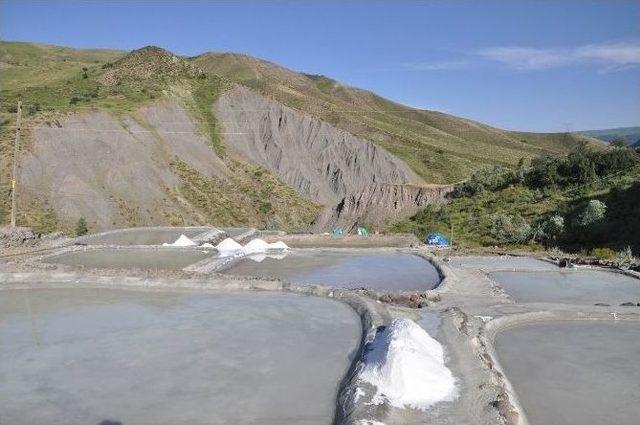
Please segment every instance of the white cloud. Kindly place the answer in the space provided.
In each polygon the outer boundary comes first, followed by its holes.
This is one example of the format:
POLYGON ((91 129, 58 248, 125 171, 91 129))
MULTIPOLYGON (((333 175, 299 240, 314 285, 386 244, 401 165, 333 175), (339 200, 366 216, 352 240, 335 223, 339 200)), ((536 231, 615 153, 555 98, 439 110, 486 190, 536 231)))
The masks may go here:
POLYGON ((555 49, 545 49, 526 47, 492 47, 481 49, 476 52, 482 58, 499 62, 513 68, 527 70, 539 70, 579 64, 592 64, 603 65, 606 71, 614 71, 640 64, 640 44, 636 43, 620 42, 618 43, 606 43, 585 45, 572 48, 555 49))

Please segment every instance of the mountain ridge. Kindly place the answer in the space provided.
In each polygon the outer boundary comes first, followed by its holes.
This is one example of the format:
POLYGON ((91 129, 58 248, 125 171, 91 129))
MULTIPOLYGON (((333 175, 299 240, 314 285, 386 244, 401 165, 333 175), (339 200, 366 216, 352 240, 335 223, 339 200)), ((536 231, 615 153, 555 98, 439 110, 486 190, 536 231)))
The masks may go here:
POLYGON ((24 189, 36 213, 21 218, 57 227, 62 221, 66 227, 79 216, 85 216, 97 228, 137 224, 173 224, 182 213, 191 224, 217 223, 275 226, 288 222, 301 229, 314 223, 319 230, 339 223, 347 227, 364 222, 378 228, 410 214, 426 204, 443 202, 449 184, 463 179, 474 169, 495 163, 514 167, 519 160, 545 153, 563 153, 590 138, 567 134, 551 135, 509 132, 439 112, 409 108, 362 89, 347 87, 328 77, 299 73, 260 59, 232 53, 209 53, 185 58, 151 45, 128 53, 96 50, 88 51, 15 42, 0 42, 1 92, 0 160, 3 164, 1 218, 6 221, 9 195, 13 109, 18 98, 25 104, 25 154, 20 171, 31 170, 33 190, 24 189), (130 151, 130 155, 139 159, 160 190, 153 190, 143 184, 131 186, 131 193, 121 193, 111 182, 136 171, 117 164, 94 175, 83 173, 82 167, 95 162, 86 146, 107 156, 116 149, 130 149, 129 143, 142 144, 144 151, 130 151), (326 168, 306 178, 300 165, 311 151, 304 149, 301 140, 335 149, 337 155, 327 157, 322 149, 315 153, 316 162, 326 168), (227 102, 226 117, 220 107, 240 86, 252 94, 241 115, 233 113, 234 104, 227 102), (79 170, 51 190, 41 185, 61 177, 45 167, 48 159, 65 170, 79 170), (79 195, 100 197, 108 213, 100 214, 90 203, 77 201, 79 195), (251 150, 241 149, 243 141, 233 133, 251 133, 251 150), (280 167, 282 159, 294 149, 299 153, 289 157, 289 168, 280 167), (198 159, 207 157, 219 172, 214 173, 198 159), (62 131, 73 131, 74 145, 65 142, 69 136, 59 136, 62 131), (234 223, 227 210, 246 213, 234 223), (309 213, 322 205, 325 209, 312 221, 309 213), (271 112, 249 109, 251 103, 262 105, 271 112), (262 162, 256 154, 261 149, 271 153, 262 162), (237 197, 238 186, 250 192, 246 197, 237 197), (54 156, 60 148, 70 149, 67 156, 54 156), (377 152, 365 161, 360 152, 377 152), (276 116, 292 124, 287 131, 276 116), (205 147, 213 152, 195 154, 205 147), (398 172, 410 177, 397 180, 398 172), (259 183, 264 178, 271 190, 259 183), (101 118, 91 114, 108 112, 101 118), (153 215, 164 208, 164 216, 153 215), (159 113, 165 119, 153 121, 159 113), (213 203, 212 196, 224 199, 213 203), (318 191, 306 190, 313 185, 318 191))

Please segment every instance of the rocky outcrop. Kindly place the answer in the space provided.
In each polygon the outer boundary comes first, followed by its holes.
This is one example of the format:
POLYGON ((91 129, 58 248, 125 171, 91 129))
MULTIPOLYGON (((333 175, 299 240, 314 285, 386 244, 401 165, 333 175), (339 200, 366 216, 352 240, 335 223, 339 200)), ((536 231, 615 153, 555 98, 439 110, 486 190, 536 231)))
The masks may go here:
POLYGON ((325 122, 284 106, 276 101, 258 94, 244 87, 238 86, 222 95, 216 104, 216 113, 225 130, 225 142, 228 147, 271 171, 302 195, 327 207, 316 221, 316 229, 326 228, 336 224, 350 227, 359 222, 380 223, 386 219, 406 217, 427 203, 441 202, 449 187, 431 187, 426 185, 405 163, 377 145, 336 128, 325 122))

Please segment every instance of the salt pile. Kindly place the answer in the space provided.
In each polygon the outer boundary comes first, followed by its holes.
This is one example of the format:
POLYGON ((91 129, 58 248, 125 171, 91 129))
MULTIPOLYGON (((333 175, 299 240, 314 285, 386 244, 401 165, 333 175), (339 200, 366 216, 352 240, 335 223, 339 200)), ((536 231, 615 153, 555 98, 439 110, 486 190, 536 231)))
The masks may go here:
POLYGON ((266 252, 269 248, 269 244, 263 240, 259 238, 255 238, 248 243, 244 246, 243 250, 246 254, 266 252))
POLYGON ((194 246, 197 244, 183 234, 181 234, 181 235, 176 241, 171 244, 165 243, 163 243, 163 246, 185 247, 190 246, 194 246))
POLYGON ((281 241, 279 241, 272 243, 268 244, 268 248, 271 249, 276 250, 288 250, 289 248, 289 246, 285 244, 285 243, 281 241))
POLYGON ((244 248, 240 244, 231 238, 226 238, 217 245, 216 248, 219 252, 224 253, 228 253, 233 252, 240 251, 244 248))
POLYGON ((372 384, 378 389, 372 400, 373 404, 380 404, 386 401, 394 407, 403 408, 407 407, 424 410, 441 401, 450 401, 456 398, 457 394, 455 379, 445 364, 443 347, 413 320, 403 318, 393 320, 391 324, 377 334, 364 358, 364 364, 359 376, 362 381, 372 384))

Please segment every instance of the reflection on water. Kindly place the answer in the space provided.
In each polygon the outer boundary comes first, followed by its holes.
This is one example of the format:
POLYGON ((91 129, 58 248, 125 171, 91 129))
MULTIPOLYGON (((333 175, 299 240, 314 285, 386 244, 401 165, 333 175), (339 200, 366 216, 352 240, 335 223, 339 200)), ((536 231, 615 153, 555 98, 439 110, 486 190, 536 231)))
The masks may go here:
POLYGON ((175 423, 319 425, 331 423, 338 383, 349 366, 349 357, 357 347, 362 329, 357 315, 346 305, 325 299, 280 293, 208 294, 193 292, 154 292, 97 288, 5 290, 0 293, 0 416, 3 424, 171 424, 175 423))
POLYGON ((599 425, 603 424, 636 425, 640 414, 640 323, 565 323, 526 325, 508 329, 499 334, 496 341, 497 352, 506 374, 513 385, 531 425, 599 425))
POLYGON ((272 256, 259 257, 250 261, 245 258, 224 272, 230 274, 278 278, 299 284, 322 284, 347 287, 365 287, 373 289, 402 290, 425 290, 434 288, 441 281, 437 271, 430 262, 416 255, 396 252, 379 252, 324 250, 292 250, 285 256, 272 256))

